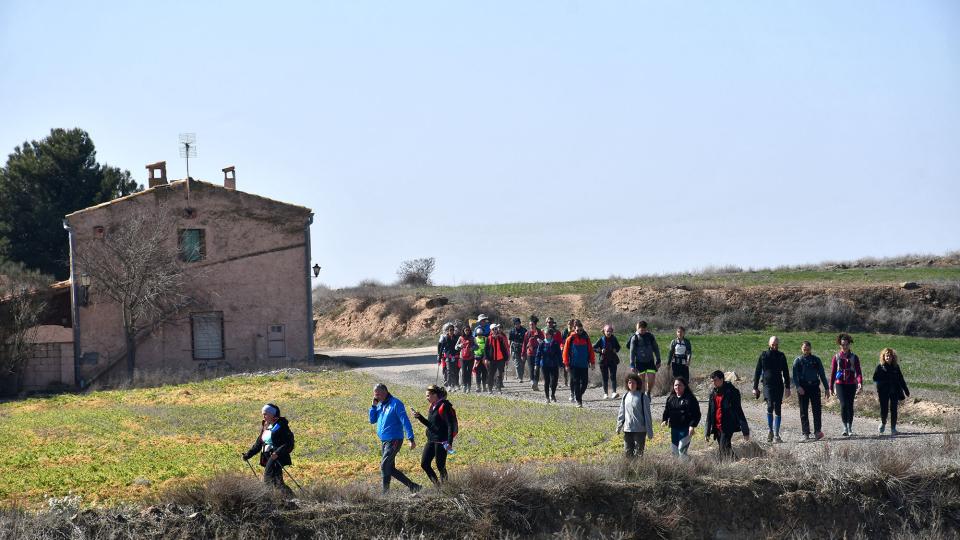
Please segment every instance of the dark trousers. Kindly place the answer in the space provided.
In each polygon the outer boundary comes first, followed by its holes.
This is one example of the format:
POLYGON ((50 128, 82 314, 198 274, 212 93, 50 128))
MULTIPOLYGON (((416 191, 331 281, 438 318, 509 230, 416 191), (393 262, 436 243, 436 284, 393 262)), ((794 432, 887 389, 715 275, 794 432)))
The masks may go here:
POLYGON ((879 396, 881 423, 885 425, 886 423, 889 409, 890 423, 891 427, 895 428, 897 424, 899 402, 897 396, 889 394, 881 394, 879 396))
POLYGON ((529 368, 530 376, 530 381, 535 384, 539 383, 540 379, 540 373, 541 369, 536 360, 536 356, 527 356, 526 359, 529 368))
POLYGON ((642 456, 645 448, 646 432, 623 432, 625 457, 630 458, 642 456))
POLYGON ((563 376, 564 383, 564 387, 569 385, 568 372, 566 369, 561 367, 561 371, 563 376))
POLYGON ((678 377, 683 377, 683 379, 689 383, 689 366, 685 364, 677 363, 671 363, 672 376, 675 378, 678 377))
POLYGON ((854 416, 854 402, 856 394, 856 385, 850 384, 836 384, 835 389, 837 397, 841 405, 841 414, 842 422, 849 424, 853 422, 854 416))
POLYGON ((615 394, 617 391, 617 365, 603 364, 600 367, 601 377, 602 375, 603 389, 606 395, 608 392, 608 382, 612 384, 612 389, 615 394))
POLYGON ((722 431, 714 431, 713 435, 718 444, 718 454, 720 458, 727 458, 732 456, 732 433, 726 433, 722 431))
POLYGON ((277 461, 273 459, 268 459, 264 469, 263 478, 263 482, 276 488, 289 495, 293 495, 292 491, 285 483, 283 477, 283 469, 281 464, 277 461))
POLYGON ((421 466, 428 477, 435 485, 439 485, 440 481, 447 481, 447 473, 446 466, 447 452, 440 442, 427 442, 424 446, 421 459, 421 466), (439 473, 439 480, 430 463, 435 460, 439 473))
POLYGON ((812 408, 813 420, 814 428, 813 433, 819 433, 822 429, 822 420, 821 397, 819 384, 815 384, 809 385, 804 384, 799 387, 803 389, 803 395, 798 395, 802 432, 805 436, 812 434, 809 427, 808 408, 812 408))
POLYGON ((476 380, 478 391, 482 391, 486 390, 489 386, 488 371, 484 363, 482 360, 476 368, 476 380))
POLYGON ((585 368, 571 368, 571 387, 574 393, 574 397, 577 403, 582 403, 582 398, 588 384, 588 368, 584 367, 585 368))
POLYGON ((472 382, 472 375, 473 359, 465 360, 467 359, 461 359, 461 371, 460 380, 461 384, 466 390, 470 389, 472 382))
POLYGON ((488 374, 489 382, 488 386, 492 392, 495 388, 502 391, 505 366, 507 362, 505 361, 491 361, 488 374))
POLYGON ((403 439, 395 439, 397 440, 382 441, 382 457, 380 466, 382 479, 382 486, 384 492, 388 491, 390 486, 391 478, 395 478, 409 489, 414 490, 418 485, 413 482, 403 473, 396 469, 395 462, 396 455, 402 447, 403 439))
POLYGON ((556 389, 558 385, 559 375, 560 369, 558 365, 553 367, 542 367, 544 391, 546 397, 556 399, 556 389))

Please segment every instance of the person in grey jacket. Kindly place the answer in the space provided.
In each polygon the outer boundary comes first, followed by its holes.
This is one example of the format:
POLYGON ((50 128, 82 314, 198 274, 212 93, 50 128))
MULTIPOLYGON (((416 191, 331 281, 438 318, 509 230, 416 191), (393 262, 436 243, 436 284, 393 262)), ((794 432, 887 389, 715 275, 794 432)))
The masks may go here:
POLYGON ((792 379, 796 388, 799 402, 802 431, 805 439, 809 439, 811 435, 808 414, 808 408, 812 407, 814 428, 813 432, 816 439, 823 439, 820 386, 822 382, 825 394, 828 398, 830 394, 829 386, 824 367, 820 358, 812 354, 812 347, 810 341, 802 341, 801 355, 795 358, 792 369, 792 379))
POLYGON ((638 374, 631 373, 626 376, 625 383, 627 390, 622 398, 618 414, 617 434, 623 433, 625 454, 627 458, 642 456, 646 439, 653 439, 654 434, 653 429, 654 420, 651 413, 651 403, 649 395, 641 391, 642 381, 638 374))

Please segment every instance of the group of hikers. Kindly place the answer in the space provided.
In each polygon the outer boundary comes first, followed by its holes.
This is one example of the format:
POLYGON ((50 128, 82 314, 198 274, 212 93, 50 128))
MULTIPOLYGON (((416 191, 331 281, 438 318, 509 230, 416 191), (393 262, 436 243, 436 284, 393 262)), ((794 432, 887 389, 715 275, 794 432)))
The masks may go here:
MULTIPOLYGON (((538 329, 539 318, 531 316, 525 329, 517 317, 509 334, 480 314, 475 325, 445 324, 438 345, 438 371, 443 370, 445 386, 431 384, 424 392, 429 409, 425 416, 411 407, 414 418, 425 426, 427 441, 422 450, 421 466, 428 478, 437 486, 447 478, 446 461, 453 448, 459 425, 456 412, 448 397, 448 390, 470 392, 476 375, 476 391, 502 392, 505 366, 512 358, 518 381, 522 382, 527 367, 532 388, 537 391, 542 374, 546 402, 556 402, 556 390, 561 372, 571 392, 570 400, 582 408, 589 370, 600 364, 605 399, 620 399, 616 430, 623 438, 625 456, 632 458, 643 455, 646 440, 655 437, 651 392, 662 361, 656 339, 641 319, 628 341, 630 363, 623 396, 617 391, 617 369, 621 347, 610 324, 604 325, 601 337, 592 343, 580 320, 570 319, 566 331, 558 331, 553 317, 546 318, 547 329, 538 329)), ((763 396, 767 406, 768 442, 781 442, 782 401, 796 387, 803 438, 823 439, 821 385, 825 396, 835 395, 840 403, 844 437, 853 436, 854 401, 863 384, 860 359, 851 349, 853 338, 843 332, 836 337, 838 352, 832 356, 829 380, 822 359, 812 354, 812 344, 804 340, 790 370, 776 336, 769 337, 768 348, 759 355, 753 379, 753 397, 763 396), (808 410, 813 412, 813 431, 809 425, 808 410)), ((668 352, 673 387, 665 401, 660 423, 670 429, 671 453, 685 458, 695 431, 702 418, 700 403, 690 388, 690 365, 694 351, 683 327, 678 327, 668 352)), ((386 492, 394 478, 416 494, 422 487, 396 468, 396 456, 406 439, 411 450, 417 446, 405 405, 381 383, 375 386, 368 421, 376 426, 380 444, 382 489, 386 492)), ((715 439, 721 458, 731 455, 733 434, 740 433, 749 441, 750 429, 741 404, 741 394, 720 369, 711 373, 704 432, 706 440, 715 439)), ((259 452, 264 481, 289 491, 283 480, 283 467, 290 465, 290 453, 294 447, 294 437, 276 405, 266 404, 261 411, 263 417, 257 439, 242 459, 248 460, 259 452)), ((884 434, 889 413, 891 435, 896 435, 898 403, 910 395, 894 349, 882 349, 873 377, 880 403, 879 434, 884 434)))

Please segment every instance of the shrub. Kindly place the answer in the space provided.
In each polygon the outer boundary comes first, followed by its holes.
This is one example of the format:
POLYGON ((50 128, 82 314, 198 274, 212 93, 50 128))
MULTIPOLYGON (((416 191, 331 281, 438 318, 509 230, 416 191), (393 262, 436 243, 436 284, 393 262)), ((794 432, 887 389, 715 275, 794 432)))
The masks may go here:
POLYGON ((421 258, 403 261, 397 271, 399 285, 412 286, 424 286, 431 285, 431 276, 435 268, 435 258, 430 257, 428 258, 421 258))
POLYGON ((822 330, 826 331, 837 330, 845 330, 859 327, 859 318, 853 306, 834 297, 812 299, 799 306, 794 313, 793 327, 800 330, 822 330))

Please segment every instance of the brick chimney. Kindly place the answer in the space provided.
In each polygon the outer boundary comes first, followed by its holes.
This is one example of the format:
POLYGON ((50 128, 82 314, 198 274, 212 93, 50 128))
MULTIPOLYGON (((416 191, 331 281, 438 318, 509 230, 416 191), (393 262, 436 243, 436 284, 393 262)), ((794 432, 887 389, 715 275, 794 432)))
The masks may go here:
POLYGON ((232 190, 236 190, 236 185, 235 166, 229 166, 221 170, 224 174, 224 188, 232 190))
POLYGON ((165 161, 162 161, 146 165, 146 169, 149 171, 148 176, 148 187, 151 188, 158 186, 167 184, 166 165, 165 161))

